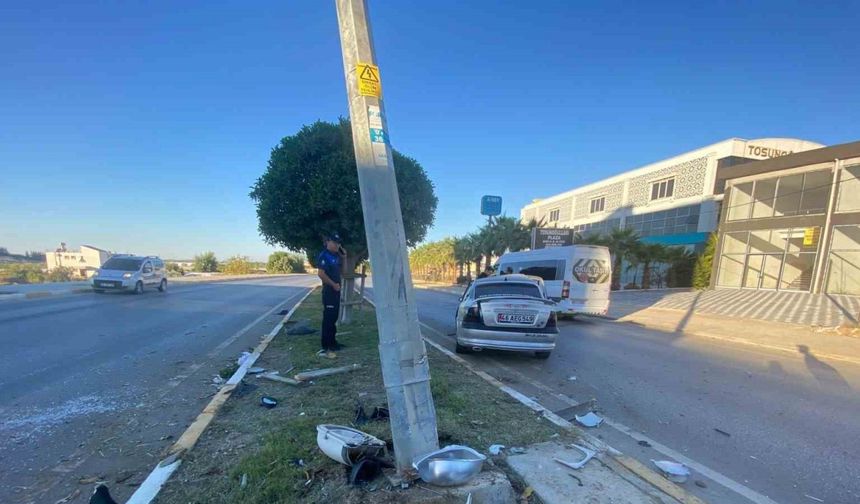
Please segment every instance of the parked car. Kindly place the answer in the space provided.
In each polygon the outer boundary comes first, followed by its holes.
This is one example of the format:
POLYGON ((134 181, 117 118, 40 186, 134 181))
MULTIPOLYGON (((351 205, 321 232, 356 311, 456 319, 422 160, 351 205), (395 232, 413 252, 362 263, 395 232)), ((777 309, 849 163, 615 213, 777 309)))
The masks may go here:
POLYGON ((167 281, 164 261, 158 257, 150 256, 114 255, 105 262, 92 277, 92 287, 96 293, 101 293, 107 290, 131 290, 136 294, 142 294, 146 287, 157 287, 159 291, 164 292, 167 288, 167 281))
POLYGON ((548 296, 557 303, 556 310, 562 313, 573 314, 607 315, 610 301, 611 269, 610 252, 607 247, 591 245, 575 245, 570 246, 547 248, 521 252, 512 252, 504 254, 495 265, 496 274, 517 273, 541 277, 544 281, 548 296))
POLYGON ((461 297, 456 316, 456 350, 459 354, 490 349, 533 352, 537 358, 548 358, 555 347, 555 342, 558 332, 554 302, 548 298, 542 279, 520 274, 509 274, 478 279, 472 283, 461 297))

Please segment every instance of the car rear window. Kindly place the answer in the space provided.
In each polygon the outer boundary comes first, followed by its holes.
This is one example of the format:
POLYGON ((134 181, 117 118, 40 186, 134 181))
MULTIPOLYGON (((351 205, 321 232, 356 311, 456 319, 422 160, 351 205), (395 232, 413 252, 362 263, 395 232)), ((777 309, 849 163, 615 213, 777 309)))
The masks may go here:
POLYGON ((517 273, 540 277, 545 281, 564 280, 564 261, 560 260, 540 260, 538 261, 531 261, 504 263, 499 266, 498 271, 500 274, 511 273, 517 273))
POLYGON ((476 298, 499 296, 523 296, 539 298, 543 297, 540 290, 537 285, 528 283, 498 282, 500 283, 487 283, 476 286, 475 293, 476 298))
POLYGON ((101 269, 109 270, 130 271, 137 271, 140 267, 142 261, 137 259, 123 258, 110 258, 105 264, 101 266, 101 269))

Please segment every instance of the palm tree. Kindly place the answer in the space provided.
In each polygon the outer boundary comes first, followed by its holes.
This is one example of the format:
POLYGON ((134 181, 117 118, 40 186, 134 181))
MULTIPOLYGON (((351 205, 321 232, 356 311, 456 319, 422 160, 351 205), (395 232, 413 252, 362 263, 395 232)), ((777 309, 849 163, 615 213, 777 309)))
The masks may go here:
POLYGON ((665 262, 667 246, 657 243, 640 243, 634 250, 633 254, 636 258, 636 262, 643 265, 642 278, 642 289, 650 289, 652 273, 652 266, 656 263, 665 262))
POLYGON ((617 290, 621 288, 620 281, 621 270, 624 258, 629 260, 633 250, 639 243, 639 237, 635 231, 631 228, 616 228, 603 238, 603 245, 607 246, 613 256, 612 281, 612 289, 617 290))
POLYGON ((692 286, 693 272, 694 265, 697 259, 697 255, 683 247, 667 247, 665 256, 665 260, 669 267, 666 274, 668 287, 687 287, 692 286))

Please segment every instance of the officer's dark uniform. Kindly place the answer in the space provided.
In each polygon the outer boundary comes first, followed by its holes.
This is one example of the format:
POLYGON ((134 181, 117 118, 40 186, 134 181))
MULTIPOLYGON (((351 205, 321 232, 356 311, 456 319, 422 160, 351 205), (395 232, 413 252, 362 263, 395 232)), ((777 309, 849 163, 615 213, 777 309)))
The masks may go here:
MULTIPOLYGON (((321 345, 322 349, 332 351, 336 350, 336 322, 338 318, 340 305, 340 293, 334 290, 330 285, 324 284, 322 290, 322 299, 324 308, 321 332, 321 345)), ((318 258, 318 267, 323 270, 330 279, 337 284, 341 284, 341 257, 337 254, 324 249, 320 254, 318 258)))

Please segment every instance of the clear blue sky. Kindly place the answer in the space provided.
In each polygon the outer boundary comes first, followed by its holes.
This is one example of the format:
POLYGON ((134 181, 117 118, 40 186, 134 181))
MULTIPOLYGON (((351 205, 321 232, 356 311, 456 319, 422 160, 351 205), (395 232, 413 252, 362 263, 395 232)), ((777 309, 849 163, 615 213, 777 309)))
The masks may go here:
MULTIPOLYGON (((857 2, 653 3, 370 0, 371 12, 393 146, 419 160, 433 179, 440 202, 431 239, 471 231, 482 222, 477 204, 481 194, 502 194, 509 216, 533 199, 730 137, 790 136, 831 144, 860 139, 860 113, 856 23, 860 10, 857 2)), ((16 251, 89 243, 115 250, 184 258, 211 248, 220 258, 237 253, 263 259, 271 249, 259 238, 253 205, 247 194, 279 139, 318 119, 333 120, 347 112, 334 1, 297 2, 6 2, 0 9, 0 244, 16 251)))

